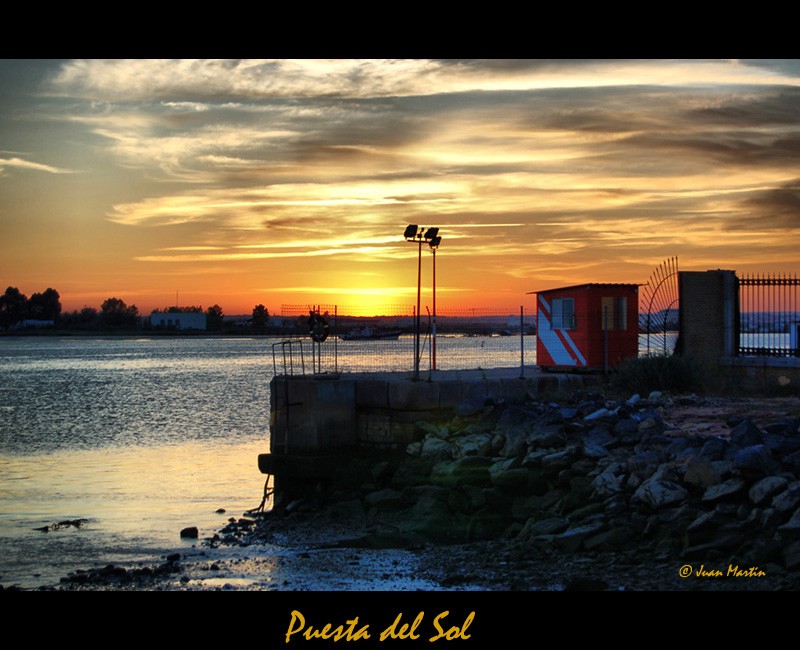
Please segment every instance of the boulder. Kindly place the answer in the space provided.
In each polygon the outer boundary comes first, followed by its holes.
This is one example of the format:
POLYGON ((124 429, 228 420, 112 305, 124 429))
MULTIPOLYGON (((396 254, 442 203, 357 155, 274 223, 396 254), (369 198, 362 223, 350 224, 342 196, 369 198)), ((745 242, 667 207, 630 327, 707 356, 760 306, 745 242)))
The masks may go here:
POLYGON ((683 478, 684 483, 696 487, 705 489, 720 482, 719 476, 712 470, 711 461, 700 457, 690 457, 685 466, 685 472, 683 478))
POLYGON ((566 519, 559 517, 551 517, 544 519, 538 520, 531 518, 527 521, 518 536, 525 539, 541 535, 551 535, 561 533, 568 527, 569 523, 566 519))
POLYGON ((469 526, 469 518, 463 515, 452 513, 445 502, 439 499, 425 496, 421 498, 405 515, 402 524, 402 529, 424 537, 439 541, 462 541, 466 539, 469 526))
POLYGON ((747 447, 755 445, 759 445, 763 443, 763 434, 759 428, 749 418, 745 418, 730 431, 730 440, 739 447, 747 447))
POLYGON ((746 485, 744 480, 737 478, 733 478, 721 483, 707 488, 701 499, 702 502, 711 503, 717 502, 723 500, 729 499, 736 496, 743 491, 746 485))
POLYGON ((420 453, 421 458, 446 459, 452 458, 452 445, 447 441, 435 436, 428 434, 422 442, 420 453))
POLYGON ((800 503, 800 481, 796 481, 789 484, 785 490, 773 498, 771 506, 779 512, 783 513, 795 509, 800 503))
POLYGON ((436 463, 431 474, 431 481, 437 484, 449 487, 468 485, 486 486, 490 481, 489 468, 493 463, 490 458, 478 456, 467 456, 455 461, 436 463))
POLYGON ((395 489, 388 488, 367 494, 364 499, 369 507, 375 508, 379 511, 388 511, 397 510, 401 508, 403 504, 403 493, 395 489))
POLYGON ((513 469, 509 469, 491 474, 492 485, 502 490, 511 494, 527 494, 529 479, 531 475, 531 470, 519 467, 513 469))
POLYGON ((786 478, 779 476, 769 476, 757 481, 749 490, 748 495, 752 503, 756 505, 761 505, 778 492, 783 490, 789 483, 786 478))
POLYGON ((762 444, 757 444, 740 449, 736 454, 734 460, 735 467, 744 473, 750 475, 762 475, 769 474, 778 470, 777 464, 772 457, 770 453, 769 448, 762 444))
POLYGON ((619 463, 615 463, 607 468, 595 477, 591 485, 595 495, 602 498, 614 495, 619 493, 623 490, 624 472, 624 467, 619 463))
POLYGON ((792 570, 797 569, 800 565, 800 540, 793 542, 785 547, 782 552, 782 557, 786 568, 792 570))
POLYGON ((728 441, 721 438, 711 438, 704 443, 699 454, 701 457, 710 461, 717 460, 722 460, 729 445, 728 441))
POLYGON ((629 527, 625 526, 617 527, 587 538, 584 542, 584 548, 587 550, 610 550, 624 548, 627 546, 627 542, 634 536, 633 530, 629 527))
POLYGON ((608 417, 613 414, 607 409, 605 408, 600 408, 590 413, 583 418, 585 421, 589 422, 608 417))
POLYGON ((512 522, 512 519, 506 514, 487 507, 480 510, 473 515, 469 521, 467 535, 467 540, 484 540, 493 539, 503 534, 512 522))
POLYGON ((688 491, 679 485, 673 482, 661 479, 650 479, 641 484, 634 494, 632 500, 646 504, 655 509, 682 502, 688 495, 688 491))
POLYGON ((778 530, 787 532, 796 533, 800 533, 800 508, 798 508, 792 515, 788 521, 784 524, 778 527, 778 530))
POLYGON ((586 539, 602 532, 607 528, 606 521, 598 520, 576 527, 570 528, 563 532, 552 536, 551 540, 555 546, 567 553, 577 552, 581 547, 586 539))
POLYGON ((456 459, 468 456, 487 456, 491 455, 491 436, 485 433, 481 434, 479 433, 455 437, 452 441, 452 453, 456 459))

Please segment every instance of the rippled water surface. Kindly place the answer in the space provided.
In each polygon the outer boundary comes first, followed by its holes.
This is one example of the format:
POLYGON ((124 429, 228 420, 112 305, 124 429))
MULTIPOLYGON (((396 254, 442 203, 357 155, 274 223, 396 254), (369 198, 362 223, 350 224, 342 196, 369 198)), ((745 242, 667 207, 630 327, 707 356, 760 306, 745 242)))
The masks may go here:
POLYGON ((55 583, 70 571, 106 563, 147 559, 190 542, 180 540, 179 531, 186 526, 198 526, 203 536, 225 525, 225 518, 259 505, 264 478, 257 469, 257 455, 268 448, 269 382, 273 370, 269 340, 205 338, 105 339, 38 337, 0 338, 0 544, 0 584, 30 586, 55 583), (75 518, 88 520, 79 528, 69 526, 46 533, 34 529, 75 518))
MULTIPOLYGON (((224 527, 227 519, 259 505, 265 477, 257 469, 257 455, 269 449, 269 383, 275 368, 282 369, 281 340, 268 337, 73 337, 0 337, 0 584, 30 587, 52 584, 75 569, 147 561, 193 542, 179 539, 180 529, 197 525, 203 538, 224 527), (87 520, 79 529, 69 526, 48 532, 34 529, 77 518, 87 520)), ((521 355, 519 336, 447 336, 437 338, 436 363, 441 370, 535 365, 536 336, 523 336, 524 351, 521 355)), ((405 334, 395 341, 328 341, 321 346, 321 372, 413 370, 414 337, 405 334)), ((430 338, 422 339, 420 371, 427 374, 433 357, 430 338)), ((303 340, 303 360, 296 359, 297 369, 314 370, 310 340, 303 340)))

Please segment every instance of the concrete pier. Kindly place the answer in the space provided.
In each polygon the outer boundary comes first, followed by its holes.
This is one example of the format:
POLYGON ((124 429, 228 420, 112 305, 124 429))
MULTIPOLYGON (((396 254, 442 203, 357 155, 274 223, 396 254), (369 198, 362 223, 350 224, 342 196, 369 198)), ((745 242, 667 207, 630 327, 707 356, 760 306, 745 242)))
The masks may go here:
POLYGON ((532 368, 515 368, 437 371, 414 382, 412 373, 361 373, 276 376, 271 382, 270 452, 258 456, 260 472, 275 476, 276 504, 287 496, 297 497, 313 488, 321 481, 361 481, 359 468, 404 450, 408 444, 422 437, 425 433, 418 423, 443 421, 458 415, 471 415, 479 412, 490 402, 520 403, 550 392, 575 389, 599 381, 598 375, 551 373, 532 368))

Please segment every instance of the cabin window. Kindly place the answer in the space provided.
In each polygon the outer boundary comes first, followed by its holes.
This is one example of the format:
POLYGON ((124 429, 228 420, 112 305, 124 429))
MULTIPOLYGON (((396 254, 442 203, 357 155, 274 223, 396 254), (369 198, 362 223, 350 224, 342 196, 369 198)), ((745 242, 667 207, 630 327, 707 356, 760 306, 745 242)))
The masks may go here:
POLYGON ((555 329, 574 329, 576 326, 576 322, 574 310, 574 298, 554 298, 551 303, 552 317, 552 327, 555 329))
POLYGON ((627 329, 627 297, 606 297, 602 298, 601 317, 601 326, 602 330, 618 330, 623 331, 627 329))

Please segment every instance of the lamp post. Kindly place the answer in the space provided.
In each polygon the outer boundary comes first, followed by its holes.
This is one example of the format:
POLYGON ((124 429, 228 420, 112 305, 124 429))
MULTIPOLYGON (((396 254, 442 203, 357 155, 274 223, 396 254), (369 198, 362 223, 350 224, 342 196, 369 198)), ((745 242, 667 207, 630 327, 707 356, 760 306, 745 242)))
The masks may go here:
POLYGON ((441 236, 438 236, 438 228, 429 228, 425 234, 425 238, 428 242, 433 258, 433 279, 432 283, 433 301, 432 341, 431 343, 432 359, 432 370, 436 370, 436 252, 441 242, 441 236))
POLYGON ((434 370, 436 365, 435 358, 436 315, 435 290, 435 252, 441 241, 438 235, 439 228, 422 228, 415 224, 410 224, 405 228, 404 237, 406 241, 418 244, 418 275, 415 332, 414 381, 419 381, 420 341, 420 316, 421 307, 420 303, 421 293, 421 252, 424 241, 428 243, 434 256, 433 261, 433 331, 432 344, 433 358, 432 365, 434 370))
POLYGON ((414 364, 414 370, 413 381, 419 381, 419 358, 420 336, 420 302, 421 280, 421 254, 424 229, 420 228, 415 224, 411 224, 406 227, 404 234, 405 241, 418 243, 418 274, 416 315, 415 324, 415 341, 414 364))

